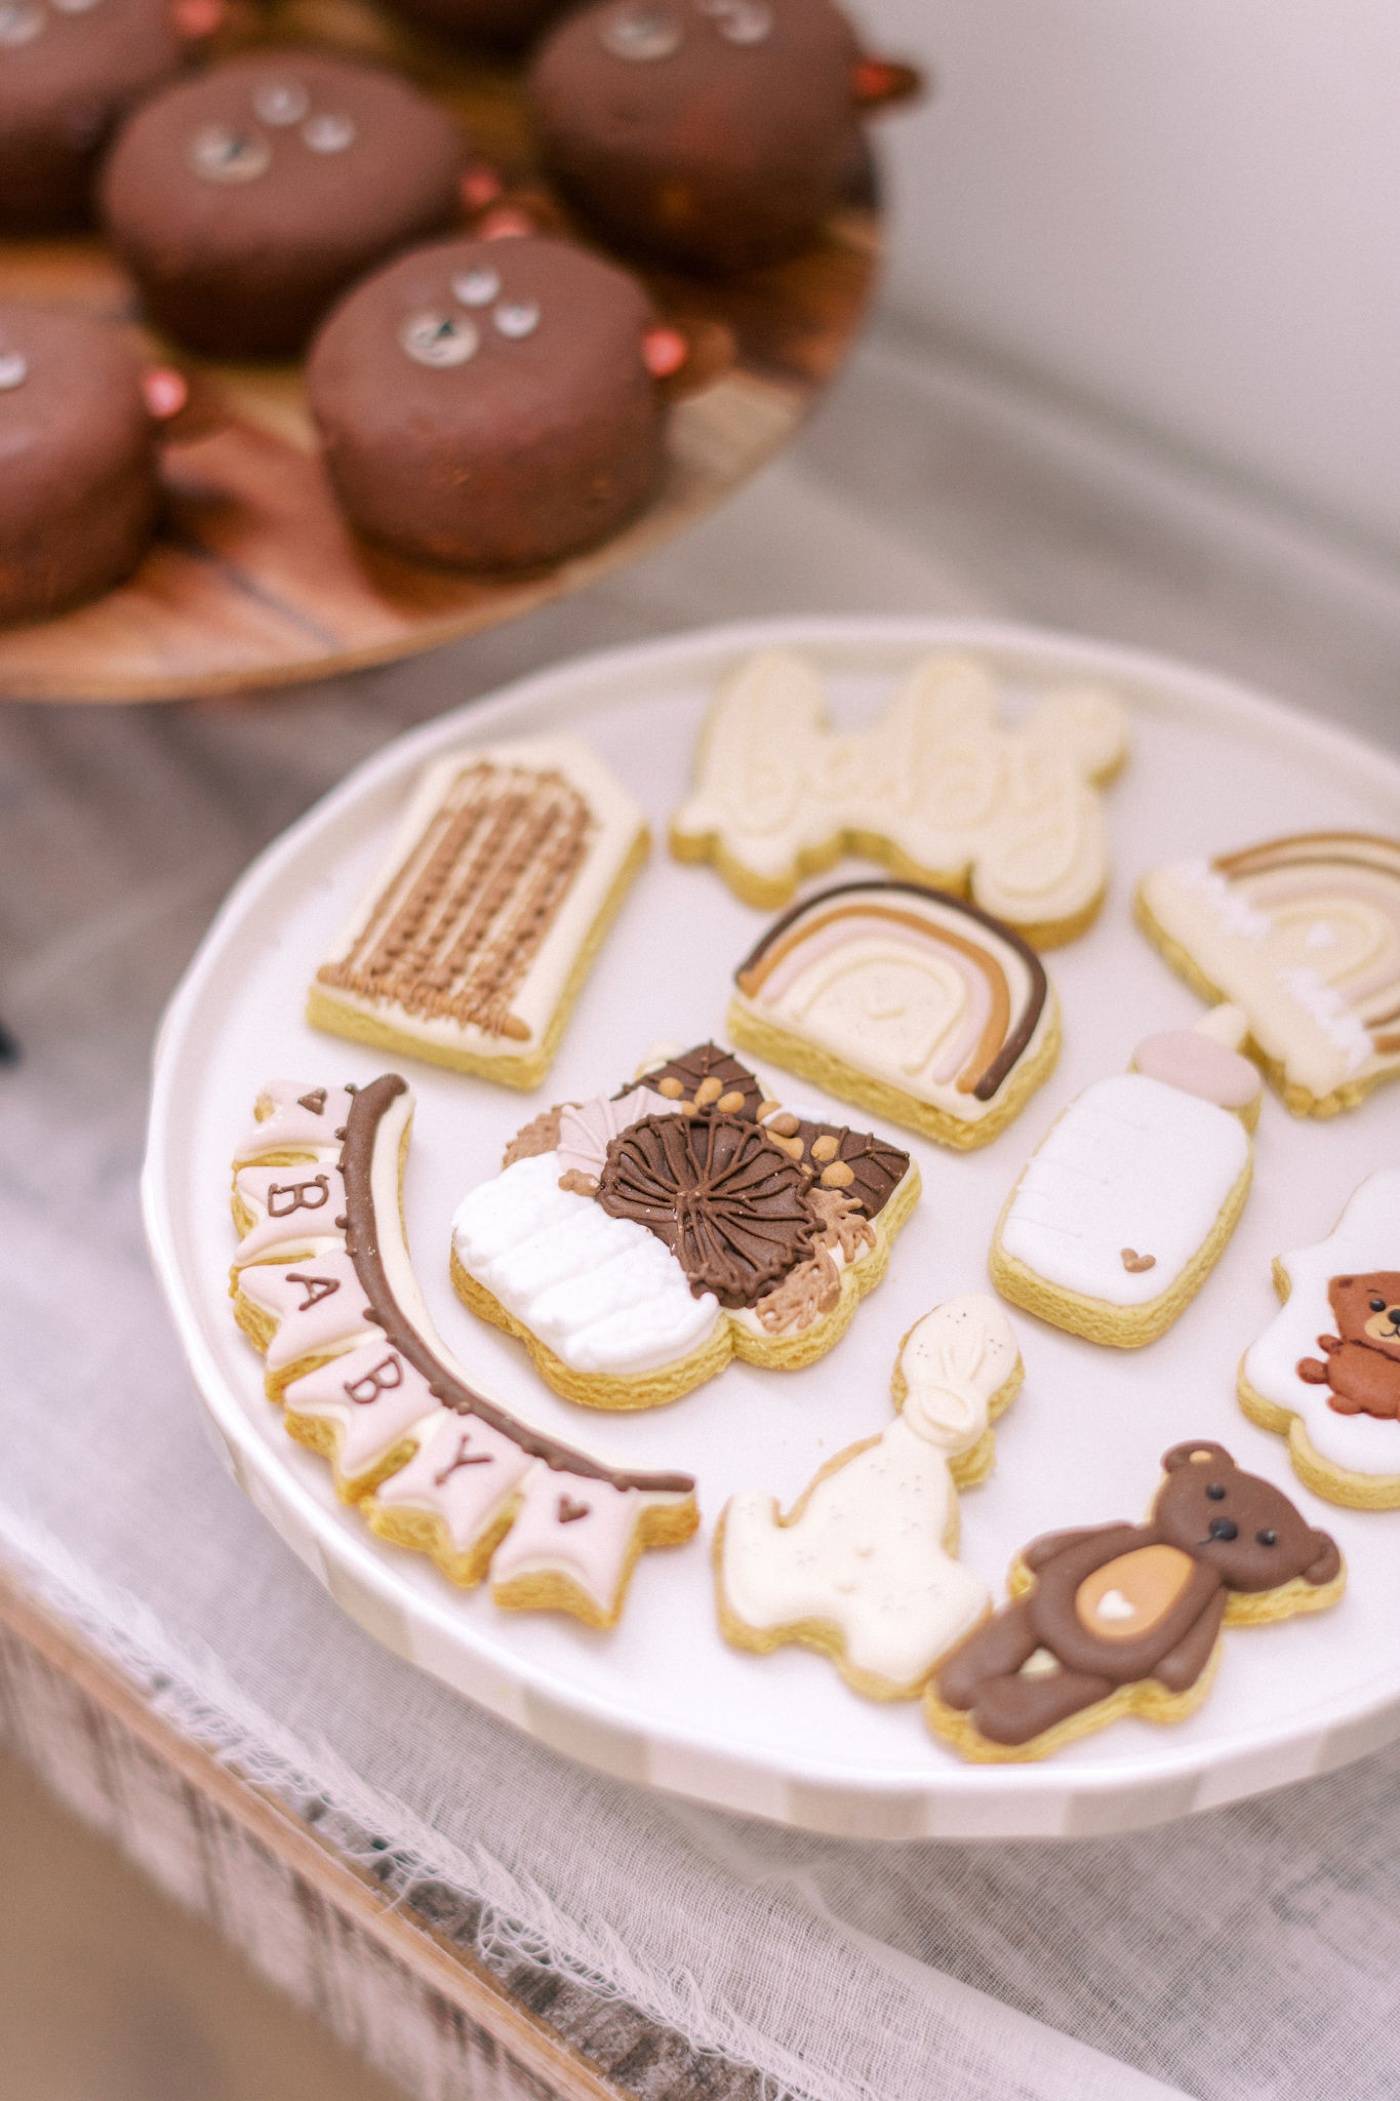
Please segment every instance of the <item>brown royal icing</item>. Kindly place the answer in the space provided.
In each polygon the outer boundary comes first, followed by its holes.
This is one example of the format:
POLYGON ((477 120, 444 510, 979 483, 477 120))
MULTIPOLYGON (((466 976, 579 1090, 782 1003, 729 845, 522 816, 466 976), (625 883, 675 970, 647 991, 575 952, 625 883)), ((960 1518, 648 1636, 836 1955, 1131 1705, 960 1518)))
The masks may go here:
POLYGON ((1337 1330, 1317 1336, 1323 1358, 1304 1358, 1297 1363, 1298 1376, 1308 1384, 1329 1387, 1328 1406, 1341 1415, 1365 1414, 1382 1421, 1400 1419, 1400 1271, 1378 1271, 1331 1278, 1327 1295, 1337 1330))

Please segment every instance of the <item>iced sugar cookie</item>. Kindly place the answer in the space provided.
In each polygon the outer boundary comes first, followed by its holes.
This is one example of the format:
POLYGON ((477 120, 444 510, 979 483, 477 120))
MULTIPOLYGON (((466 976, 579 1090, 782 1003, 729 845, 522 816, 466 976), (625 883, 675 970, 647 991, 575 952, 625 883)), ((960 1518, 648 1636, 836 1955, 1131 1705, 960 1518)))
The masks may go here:
POLYGON ((1060 1044, 1058 1006, 1037 955, 1018 935, 961 899, 920 886, 887 881, 840 885, 805 899, 767 931, 737 971, 727 1024, 735 1042, 814 1082, 828 1092, 960 1150, 987 1144, 1012 1120, 1053 1067, 1060 1044))
POLYGON ((766 1099, 754 1075, 727 1051, 709 1043, 655 1066, 617 1095, 561 1105, 530 1121, 507 1149, 502 1172, 468 1192, 453 1221, 452 1276, 460 1296, 473 1311, 523 1339, 541 1375, 558 1394, 590 1407, 636 1410, 672 1401, 721 1371, 734 1355, 759 1366, 794 1370, 819 1358, 843 1334, 859 1301, 884 1275, 893 1241, 917 1199, 920 1175, 907 1153, 877 1136, 805 1118, 766 1099))
POLYGON ((307 1016, 314 1026, 519 1088, 533 1087, 547 1072, 585 977, 647 849, 649 838, 638 808, 590 752, 569 738, 552 738, 470 748, 433 763, 419 781, 389 855, 309 989, 307 1016))
POLYGON ((1159 1723, 1181 1720, 1203 1703, 1219 1663, 1222 1627, 1278 1620, 1331 1607, 1344 1591, 1345 1573, 1339 1548, 1268 1481, 1241 1471, 1223 1446, 1203 1441, 1176 1445, 1163 1458, 1164 1477, 1147 1521, 1052 1533, 1030 1544, 1008 1577, 1012 1600, 962 1642, 941 1667, 924 1699, 929 1727, 968 1759, 1020 1761, 1041 1757, 1128 1714, 1159 1723))
POLYGON ((948 1302, 919 1321, 902 1341, 892 1381, 898 1414, 884 1433, 846 1448, 820 1470, 787 1516, 764 1494, 743 1494, 730 1499, 713 1543, 717 1606, 722 1631, 732 1644, 761 1654, 796 1642, 831 1656, 849 1685, 875 1699, 915 1697, 939 1659, 989 1609, 988 1587, 958 1562, 958 1489, 984 1479, 993 1462, 993 1424, 1022 1383, 1022 1365, 1006 1316, 990 1296, 968 1295, 948 1302))
POLYGON ((1252 1169, 1251 1130, 1257 1120, 1261 1085, 1256 1068, 1235 1049, 1245 1029, 1239 1010, 1222 1006, 1192 1029, 1161 1033, 1139 1044, 1131 1072, 1095 1082, 1062 1113, 1027 1166, 997 1222, 990 1260, 991 1278, 1004 1297, 1049 1321, 1095 1342, 1126 1348, 1150 1343, 1173 1323, 1200 1288, 1233 1233, 1248 1192, 1252 1169))
POLYGON ((413 1273, 401 1221, 400 1186, 414 1103, 404 1080, 390 1073, 357 1090, 279 1080, 261 1090, 250 1127, 235 1147, 233 1210, 240 1238, 230 1281, 236 1318, 267 1360, 267 1389, 293 1438, 329 1459, 341 1497, 358 1505, 381 1538, 428 1553, 451 1581, 470 1586, 490 1577, 493 1600, 509 1610, 561 1610, 600 1628, 617 1623, 637 1559, 646 1548, 683 1543, 699 1523, 691 1477, 621 1470, 529 1427, 469 1381, 434 1334, 413 1273))
POLYGON ((712 861, 738 896, 759 907, 778 908, 792 897, 802 876, 830 867, 846 852, 878 859, 898 875, 963 895, 1041 948, 1066 941, 1085 931, 1100 907, 1108 879, 1107 841, 1099 792, 1127 755, 1127 723, 1121 703, 1098 687, 1078 686, 1051 692, 1014 728, 1001 723, 1002 690, 988 668, 964 657, 934 657, 917 667, 872 729, 840 734, 830 728, 823 681, 807 660, 785 650, 768 650, 744 662, 720 689, 702 734, 695 790, 672 821, 670 847, 681 861, 712 861))
POLYGON ((1295 1114, 1325 1116, 1357 1106, 1377 1083, 1400 1072, 1400 839, 1346 832, 1319 832, 1285 837, 1215 858, 1174 863, 1144 877, 1137 895, 1137 914, 1143 929, 1172 965, 1203 995, 1236 1003, 1248 1017, 1249 1049, 1295 1114))
POLYGON ((1361 1509, 1400 1508, 1400 1169, 1390 1168, 1373 1173, 1354 1193, 1330 1235, 1314 1245, 1277 1259, 1274 1274, 1282 1308, 1244 1357, 1239 1374, 1239 1395, 1246 1413, 1263 1426, 1287 1436, 1295 1471, 1315 1492, 1335 1502, 1361 1509))

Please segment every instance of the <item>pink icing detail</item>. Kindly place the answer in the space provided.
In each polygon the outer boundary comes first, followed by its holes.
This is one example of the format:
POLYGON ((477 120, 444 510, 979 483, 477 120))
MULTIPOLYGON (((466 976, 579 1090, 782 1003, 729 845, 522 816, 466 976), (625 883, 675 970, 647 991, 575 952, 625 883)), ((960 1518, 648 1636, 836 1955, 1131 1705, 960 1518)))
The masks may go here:
POLYGON ((338 1168, 328 1161, 240 1168, 234 1182, 237 1193, 256 1220, 239 1244, 233 1257, 237 1267, 277 1250, 303 1247, 312 1242, 332 1241, 340 1237, 335 1221, 344 1215, 345 1199, 344 1182, 338 1168))
POLYGON ((357 1349, 290 1383, 283 1394, 289 1412, 336 1421, 343 1429, 336 1460, 340 1473, 351 1478, 378 1463, 421 1420, 438 1407, 423 1375, 388 1345, 382 1336, 375 1336, 357 1349))
POLYGON ((377 1490, 377 1500, 386 1507, 428 1511, 445 1522, 455 1550, 463 1553, 481 1536, 537 1462, 489 1425, 452 1410, 444 1410, 426 1432, 412 1459, 377 1490))
POLYGON ((367 1334, 364 1293, 345 1248, 339 1247, 284 1264, 255 1264, 242 1271, 239 1288, 255 1307, 274 1318, 279 1325, 265 1355, 269 1370, 279 1371, 295 1361, 359 1339, 367 1334), (336 1283, 334 1292, 319 1295, 308 1290, 307 1277, 336 1283))
POLYGON ((271 1151, 304 1148, 338 1150, 340 1141, 335 1134, 346 1125, 351 1097, 346 1088, 325 1088, 325 1107, 319 1115, 302 1105, 302 1097, 313 1098, 321 1090, 296 1080, 279 1080, 265 1084, 260 1093, 274 1104, 271 1114, 261 1121, 255 1121, 245 1132, 234 1154, 235 1164, 258 1159, 271 1151))
POLYGON ((1260 1095, 1262 1083, 1258 1070, 1248 1059, 1194 1030, 1179 1030, 1154 1034, 1138 1045, 1134 1055, 1134 1067, 1144 1075, 1230 1111, 1239 1112, 1249 1107, 1260 1095))
POLYGON ((515 1576, 542 1571, 562 1573, 574 1579, 604 1611, 612 1609, 620 1586, 635 1523, 645 1504, 658 1499, 636 1491, 619 1490, 605 1482, 565 1473, 541 1465, 526 1482, 522 1508, 492 1563, 493 1583, 500 1585, 515 1576), (560 1522, 561 1510, 573 1513, 567 1521, 560 1522))

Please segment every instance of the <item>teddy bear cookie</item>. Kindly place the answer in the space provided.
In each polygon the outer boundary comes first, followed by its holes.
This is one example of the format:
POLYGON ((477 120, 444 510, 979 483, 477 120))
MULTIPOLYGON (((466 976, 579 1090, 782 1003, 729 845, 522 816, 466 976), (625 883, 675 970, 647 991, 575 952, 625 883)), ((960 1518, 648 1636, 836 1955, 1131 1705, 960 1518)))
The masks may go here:
POLYGON ((613 237, 683 265, 730 271, 776 260, 808 243, 841 200, 862 164, 861 116, 918 85, 910 70, 864 60, 853 29, 830 0, 605 0, 571 12, 544 40, 529 76, 529 103, 545 164, 569 196, 613 237))
POLYGON ((308 396, 338 500, 357 531, 401 554, 452 567, 507 571, 559 559, 604 539, 646 504, 662 475, 669 398, 686 384, 687 339, 660 323, 640 282, 628 273, 566 241, 525 234, 431 244, 396 260, 348 293, 317 335, 308 369, 308 396))
POLYGON ((1060 1046, 1059 1008, 1037 953, 1015 933, 958 897, 909 883, 877 881, 840 885, 809 896, 770 927, 736 971, 727 1027, 735 1043, 809 1079, 825 1091, 963 1151, 988 1143, 1012 1120, 1053 1068, 1060 1046))
POLYGON ((389 852, 308 988, 307 1018, 313 1026, 511 1086, 535 1087, 547 1072, 584 981, 649 847, 641 812, 601 763, 572 738, 553 737, 470 747, 434 762, 420 778, 389 852))
POLYGON ((5 0, 0 7, 0 231, 33 234, 80 224, 89 216, 97 163, 114 127, 138 101, 178 73, 201 36, 217 20, 217 2, 202 9, 198 33, 171 0, 5 0))
POLYGON ((919 1172, 907 1153, 880 1137, 784 1111, 730 1052, 708 1043, 650 1066, 617 1094, 559 1105, 530 1120, 507 1148, 501 1173, 469 1190, 454 1217, 451 1266, 455 1288, 470 1310, 522 1339, 544 1380, 561 1396, 593 1408, 642 1409, 672 1401, 722 1371, 732 1358, 787 1371, 812 1363, 839 1340, 861 1300, 885 1274, 892 1244, 918 1199, 919 1172))
POLYGON ((1026 1167, 1004 1207, 995 1231, 989 1265, 993 1282, 1005 1298, 1053 1324, 1095 1342, 1121 1348, 1141 1347, 1164 1333, 1199 1291, 1239 1222, 1252 1177, 1251 1133, 1259 1114, 1261 1085, 1257 1069, 1234 1047, 1243 1039, 1244 1016, 1229 1006, 1214 1010, 1192 1029, 1162 1032, 1138 1044, 1131 1071, 1095 1082, 1061 1114, 1026 1167))
POLYGON ((1291 1460, 1301 1479, 1321 1497, 1359 1509, 1400 1508, 1400 1168, 1376 1171, 1356 1189, 1330 1234, 1314 1245, 1278 1258, 1273 1268, 1281 1309, 1244 1356, 1237 1381, 1241 1404, 1252 1420, 1287 1437, 1291 1460))
POLYGON ((803 876, 828 868, 847 852, 879 860, 898 876, 962 896, 1040 949, 1071 940, 1091 924, 1107 891, 1108 855, 1100 792, 1121 766, 1127 751, 1126 713, 1114 696, 1097 687, 1075 686, 1048 693, 1016 727, 1002 722, 1002 691, 989 669, 974 660, 940 655, 918 665, 872 728, 842 734, 830 726, 823 680, 810 662, 788 650, 765 650, 739 666, 720 688, 702 732, 694 791, 671 821, 670 848, 681 861, 712 862, 736 894, 750 904, 773 909, 789 902, 803 876))
POLYGON ((917 1697, 938 1661, 990 1608, 988 1587, 956 1559, 959 1523, 957 1491, 985 1478, 995 1457, 993 1425, 1022 1383, 1021 1360, 1005 1314, 992 1298, 975 1294, 949 1301, 917 1322, 900 1344, 893 1381, 897 1418, 882 1434, 847 1447, 822 1467, 787 1515, 767 1496, 750 1492, 730 1498, 715 1535, 714 1556, 718 1621, 731 1645, 762 1654, 796 1642, 831 1657, 848 1685, 874 1699, 917 1697))
POLYGON ((1223 1627, 1265 1623, 1331 1607, 1346 1584, 1341 1553, 1331 1536, 1311 1527, 1295 1505, 1268 1481, 1240 1470, 1222 1445, 1201 1441, 1175 1445, 1163 1457, 1164 1478, 1145 1524, 1118 1523, 1050 1534, 1028 1545, 1009 1575, 1012 1600, 962 1642, 940 1667, 924 1699, 928 1726, 964 1757, 984 1762, 1038 1759, 1127 1715, 1162 1723, 1183 1720, 1204 1701, 1218 1665, 1223 1627))
POLYGON ((393 251, 450 225, 461 211, 459 186, 468 158, 467 142, 455 119, 410 83, 379 67, 323 54, 281 48, 231 59, 153 96, 123 125, 102 173, 100 201, 108 236, 139 285, 147 312, 158 327, 191 349, 218 358, 289 356, 300 349, 338 293, 393 251))
POLYGON ((184 387, 177 375, 148 368, 116 325, 80 311, 0 303, 0 622, 40 619, 116 586, 138 566, 150 543, 160 510, 156 447, 160 426, 184 402, 184 387))
POLYGON ((1400 838, 1337 831, 1297 834, 1205 860, 1177 862, 1147 874, 1137 893, 1137 916, 1144 931, 1172 965, 1205 997, 1233 1001, 1248 1017, 1249 1048, 1294 1114, 1324 1116, 1356 1107, 1379 1082, 1400 1073, 1400 838))
POLYGON ((451 1581, 467 1588, 490 1578, 492 1601, 506 1610, 559 1610, 600 1629, 617 1624, 637 1561, 645 1550, 688 1541, 699 1524, 692 1478, 617 1468, 521 1422, 465 1376, 433 1333, 412 1268, 401 1219, 400 1188, 414 1101, 402 1078, 388 1073, 359 1088, 277 1081, 261 1089, 250 1125, 235 1148, 232 1207, 239 1238, 230 1285, 237 1322, 267 1360, 266 1388, 293 1439, 330 1460, 338 1493, 362 1512, 380 1538, 428 1554, 451 1581))

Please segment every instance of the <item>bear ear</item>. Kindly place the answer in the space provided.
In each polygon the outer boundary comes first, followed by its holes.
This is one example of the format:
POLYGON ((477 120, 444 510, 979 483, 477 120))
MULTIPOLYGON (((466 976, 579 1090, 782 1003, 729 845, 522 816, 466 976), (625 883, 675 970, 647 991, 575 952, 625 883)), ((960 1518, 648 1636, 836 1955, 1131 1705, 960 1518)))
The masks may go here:
POLYGON ((1303 1570, 1304 1580, 1317 1588, 1331 1583, 1341 1573, 1342 1561, 1340 1550, 1331 1536, 1321 1531, 1314 1531, 1311 1535, 1311 1543, 1315 1551, 1315 1559, 1303 1570))
POLYGON ((1164 1454, 1161 1463, 1165 1472, 1172 1473, 1190 1464, 1213 1461, 1233 1468, 1235 1464, 1231 1455, 1221 1444, 1205 1440, 1193 1440, 1175 1445, 1164 1454))
POLYGON ((1353 1288, 1356 1280, 1353 1276, 1338 1276, 1332 1280, 1332 1288, 1345 1291, 1353 1288))

